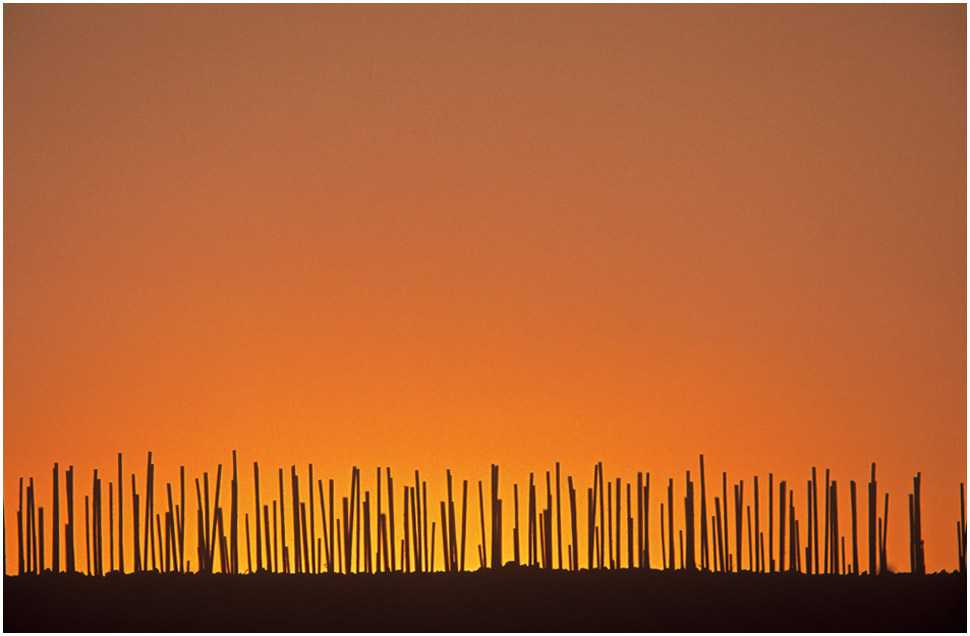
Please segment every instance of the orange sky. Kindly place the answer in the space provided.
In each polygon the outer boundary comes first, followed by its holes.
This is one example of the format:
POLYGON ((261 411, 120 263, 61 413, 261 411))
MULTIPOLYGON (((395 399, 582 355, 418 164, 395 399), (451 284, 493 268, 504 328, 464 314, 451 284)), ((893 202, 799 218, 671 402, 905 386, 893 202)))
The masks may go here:
MULTIPOLYGON (((966 480, 966 6, 629 6, 128 6, 4 5, 4 495, 15 570, 17 477, 33 475, 48 506, 52 462, 76 466, 82 504, 96 466, 113 478, 116 452, 123 451, 143 490, 146 452, 154 450, 160 484, 184 465, 191 479, 240 453, 244 510, 248 510, 253 459, 270 475, 294 463, 345 485, 355 463, 371 489, 376 465, 391 466, 400 482, 420 467, 435 511, 447 467, 460 479, 487 480, 490 462, 502 466, 503 497, 558 460, 576 478, 582 510, 595 461, 604 460, 608 478, 651 470, 656 522, 662 482, 695 470, 702 451, 711 478, 745 479, 770 472, 797 485, 799 515, 811 466, 831 467, 847 507, 849 478, 865 487, 870 461, 877 461, 880 492, 890 491, 889 563, 908 570, 906 497, 921 470, 927 568, 955 568, 959 483, 966 480)), ((471 526, 468 559, 473 562, 478 526, 471 526)))

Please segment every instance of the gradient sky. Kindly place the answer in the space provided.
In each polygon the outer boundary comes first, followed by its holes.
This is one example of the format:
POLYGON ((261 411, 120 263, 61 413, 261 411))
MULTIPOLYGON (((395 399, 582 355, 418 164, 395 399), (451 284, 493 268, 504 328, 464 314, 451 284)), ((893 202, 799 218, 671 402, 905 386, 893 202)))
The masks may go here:
MULTIPOLYGON (((831 468, 847 505, 849 478, 864 485, 872 460, 890 497, 889 563, 908 570, 906 497, 921 470, 927 567, 955 568, 959 483, 966 480, 966 5, 658 6, 140 6, 4 5, 4 496, 10 518, 20 476, 33 475, 47 503, 52 463, 73 464, 86 493, 96 466, 111 476, 119 450, 143 480, 146 451, 154 451, 159 481, 174 479, 181 463, 192 478, 238 452, 244 468, 257 459, 266 472, 314 461, 317 474, 348 484, 351 464, 361 466, 369 489, 376 465, 390 465, 401 479, 420 467, 436 510, 447 467, 460 479, 487 479, 490 462, 501 464, 503 489, 559 462, 586 489, 596 460, 604 460, 608 477, 650 470, 657 484, 695 469, 704 452, 710 477, 789 479, 802 493, 812 465, 831 468)), ((246 510, 252 473, 247 467, 242 485, 246 510)))

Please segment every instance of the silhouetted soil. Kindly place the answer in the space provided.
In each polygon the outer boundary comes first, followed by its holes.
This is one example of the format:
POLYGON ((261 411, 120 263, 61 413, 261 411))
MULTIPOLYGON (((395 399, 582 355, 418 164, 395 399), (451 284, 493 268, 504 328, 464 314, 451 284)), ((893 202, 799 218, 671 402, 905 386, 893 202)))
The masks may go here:
POLYGON ((482 571, 462 574, 290 575, 111 574, 101 580, 69 574, 4 577, 4 631, 349 631, 677 631, 874 631, 967 632, 967 577, 957 574, 866 576, 807 576, 800 574, 725 574, 652 571, 568 572, 505 567, 502 571, 482 571))

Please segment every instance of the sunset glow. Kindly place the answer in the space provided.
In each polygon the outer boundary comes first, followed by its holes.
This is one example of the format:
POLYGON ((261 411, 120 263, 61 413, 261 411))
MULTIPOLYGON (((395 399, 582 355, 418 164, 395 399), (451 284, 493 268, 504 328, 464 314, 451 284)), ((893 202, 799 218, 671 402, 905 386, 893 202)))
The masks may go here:
MULTIPOLYGON (((195 478, 239 456, 241 513, 253 513, 252 462, 260 463, 265 499, 277 496, 277 470, 295 465, 305 484, 307 465, 346 496, 353 465, 373 494, 377 466, 390 466, 399 489, 420 469, 435 521, 447 470, 470 482, 467 563, 477 568, 477 483, 498 463, 505 512, 535 471, 539 497, 557 460, 576 483, 581 532, 595 463, 603 461, 607 479, 651 472, 651 517, 656 519, 671 476, 680 503, 687 469, 696 481, 700 452, 706 457, 709 511, 725 470, 731 484, 769 474, 792 483, 799 516, 812 466, 831 469, 848 520, 848 481, 856 480, 863 501, 871 462, 876 462, 880 493, 890 492, 889 563, 895 570, 909 570, 906 497, 920 471, 927 570, 955 569, 960 482, 966 482, 966 5, 466 5, 211 5, 4 5, 4 489, 8 573, 16 573, 18 478, 33 476, 41 505, 49 506, 53 462, 76 468, 75 516, 82 521, 94 470, 115 481, 118 451, 143 492, 148 450, 156 463, 156 512, 165 486, 187 470, 187 553, 195 563, 195 478)), ((505 514, 505 560, 511 559, 511 514, 505 514)), ((651 525, 651 550, 659 564, 660 527, 651 525)))

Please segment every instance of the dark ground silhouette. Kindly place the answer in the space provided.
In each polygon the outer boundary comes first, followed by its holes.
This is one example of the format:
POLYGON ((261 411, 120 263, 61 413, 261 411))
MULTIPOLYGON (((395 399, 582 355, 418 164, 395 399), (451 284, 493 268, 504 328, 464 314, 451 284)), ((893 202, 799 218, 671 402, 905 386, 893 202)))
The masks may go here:
POLYGON ((309 575, 109 574, 101 579, 66 573, 4 577, 4 631, 312 631, 316 632, 349 631, 600 631, 814 631, 967 632, 967 584, 963 574, 860 576, 645 571, 639 570, 566 572, 506 567, 501 570, 450 574, 309 575))

